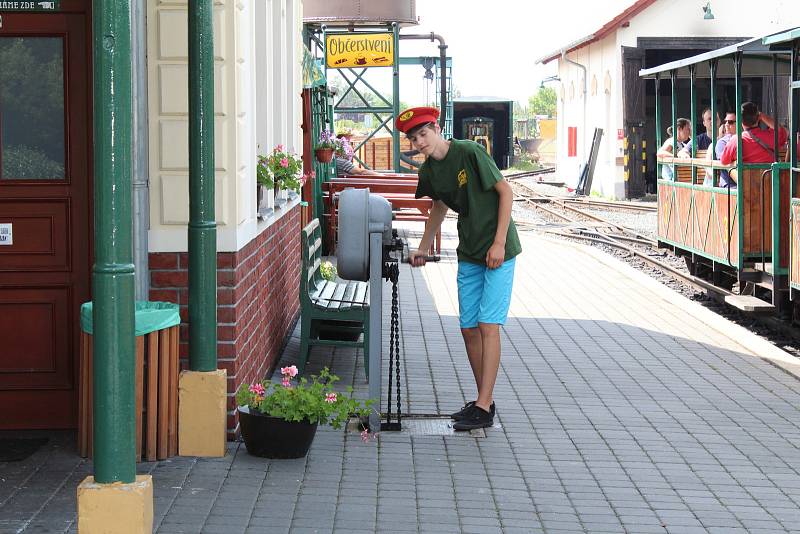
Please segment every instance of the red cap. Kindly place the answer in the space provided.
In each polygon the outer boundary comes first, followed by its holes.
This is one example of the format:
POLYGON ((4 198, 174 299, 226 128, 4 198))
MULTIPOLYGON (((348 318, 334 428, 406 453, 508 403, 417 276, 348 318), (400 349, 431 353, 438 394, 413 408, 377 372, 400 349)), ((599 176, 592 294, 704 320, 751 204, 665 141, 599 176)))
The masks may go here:
POLYGON ((395 121, 395 127, 400 131, 405 133, 417 126, 428 123, 436 122, 440 113, 437 108, 429 107, 417 107, 408 109, 400 114, 395 121))

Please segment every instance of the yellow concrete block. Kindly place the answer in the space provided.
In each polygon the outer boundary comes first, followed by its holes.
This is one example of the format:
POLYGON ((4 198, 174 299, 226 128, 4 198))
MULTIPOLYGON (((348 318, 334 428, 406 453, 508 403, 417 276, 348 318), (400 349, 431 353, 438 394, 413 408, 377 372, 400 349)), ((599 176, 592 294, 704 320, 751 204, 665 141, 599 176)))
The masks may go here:
POLYGON ((148 475, 137 475, 134 483, 97 484, 93 476, 89 476, 82 481, 77 490, 78 512, 78 534, 151 534, 153 527, 153 494, 152 477, 148 475))
POLYGON ((179 381, 179 412, 178 416, 179 456, 224 457, 226 449, 227 387, 226 369, 208 372, 182 371, 179 381))

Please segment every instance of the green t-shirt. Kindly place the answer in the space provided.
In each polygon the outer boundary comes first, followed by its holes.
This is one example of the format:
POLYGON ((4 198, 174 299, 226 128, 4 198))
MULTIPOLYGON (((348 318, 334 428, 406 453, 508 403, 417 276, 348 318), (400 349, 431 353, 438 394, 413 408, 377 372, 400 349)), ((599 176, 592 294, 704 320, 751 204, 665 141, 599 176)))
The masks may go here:
MULTIPOLYGON (((504 179, 493 160, 482 146, 472 141, 464 140, 451 140, 449 149, 443 161, 428 157, 420 168, 416 197, 420 198, 424 196, 443 201, 449 208, 458 213, 458 228, 459 242, 457 254, 459 260, 485 265, 486 254, 494 241, 498 220, 499 196, 495 189, 495 184, 504 179)), ((505 260, 509 260, 521 252, 521 247, 514 222, 510 220, 505 247, 505 260)))

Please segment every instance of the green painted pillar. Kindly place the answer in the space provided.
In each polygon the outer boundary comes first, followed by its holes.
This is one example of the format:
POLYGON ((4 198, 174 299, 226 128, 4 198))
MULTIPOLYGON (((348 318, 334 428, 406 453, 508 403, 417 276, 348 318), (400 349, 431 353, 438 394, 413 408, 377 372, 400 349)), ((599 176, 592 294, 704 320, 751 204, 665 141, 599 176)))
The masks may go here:
POLYGON ((95 0, 93 13, 94 63, 94 222, 95 263, 93 269, 93 423, 95 480, 100 483, 135 482, 135 404, 134 271, 132 247, 132 185, 131 122, 132 118, 130 5, 128 0, 95 0))
MULTIPOLYGON (((661 84, 660 75, 656 72, 655 79, 655 125, 656 123, 655 132, 656 139, 655 148, 657 152, 660 149, 662 144, 662 118, 660 96, 660 88, 661 84)), ((662 164, 658 162, 658 158, 656 156, 656 182, 661 179, 661 174, 662 164)))
POLYGON ((392 22, 393 42, 394 55, 393 70, 393 100, 392 104, 393 110, 392 130, 393 136, 393 162, 394 172, 401 172, 400 143, 400 133, 395 126, 394 122, 399 115, 400 109, 400 81, 399 77, 400 73, 400 57, 399 50, 400 38, 399 40, 400 29, 399 24, 392 22))
POLYGON ((189 194, 190 216, 188 232, 189 278, 189 357, 191 370, 207 372, 217 370, 217 309, 215 193, 214 132, 214 87, 213 0, 193 0, 188 3, 189 69, 189 194))

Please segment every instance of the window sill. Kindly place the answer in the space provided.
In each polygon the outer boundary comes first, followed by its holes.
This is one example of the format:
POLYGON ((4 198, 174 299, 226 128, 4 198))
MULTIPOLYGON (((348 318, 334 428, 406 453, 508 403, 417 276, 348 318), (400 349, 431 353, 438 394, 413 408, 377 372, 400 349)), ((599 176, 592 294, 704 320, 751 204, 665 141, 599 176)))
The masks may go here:
POLYGON ((287 200, 281 200, 275 199, 275 208, 268 208, 260 210, 257 215, 259 231, 267 228, 287 214, 300 204, 300 195, 294 191, 289 191, 287 200))

